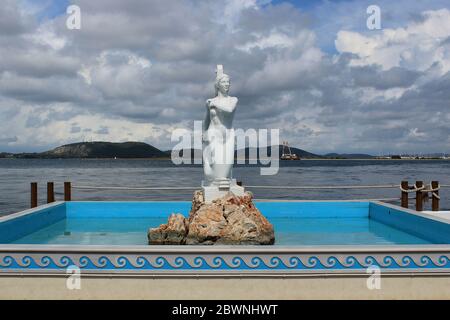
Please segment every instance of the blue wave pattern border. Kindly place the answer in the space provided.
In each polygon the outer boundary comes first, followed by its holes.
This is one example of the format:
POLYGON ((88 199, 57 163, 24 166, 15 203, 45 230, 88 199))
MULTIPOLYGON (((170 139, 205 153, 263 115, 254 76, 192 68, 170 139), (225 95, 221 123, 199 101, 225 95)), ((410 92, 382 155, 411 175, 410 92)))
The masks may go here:
POLYGON ((43 253, 39 254, 15 253, 0 253, 0 272, 11 270, 64 270, 70 266, 78 266, 81 270, 98 271, 138 271, 142 270, 149 271, 215 271, 294 271, 303 272, 314 271, 341 270, 364 271, 371 266, 376 266, 386 270, 406 270, 417 269, 430 270, 434 269, 442 271, 450 270, 450 259, 448 253, 408 254, 360 254, 312 255, 305 254, 301 255, 283 254, 277 255, 223 254, 194 255, 172 254, 165 255, 147 254, 142 255, 136 254, 65 254, 43 253))

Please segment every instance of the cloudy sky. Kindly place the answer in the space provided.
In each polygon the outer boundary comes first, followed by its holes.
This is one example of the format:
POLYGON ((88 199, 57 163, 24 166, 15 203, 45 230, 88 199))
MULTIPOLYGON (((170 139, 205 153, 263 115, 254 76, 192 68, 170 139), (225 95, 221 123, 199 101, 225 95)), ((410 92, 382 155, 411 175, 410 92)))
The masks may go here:
POLYGON ((195 1, 141 0, 2 0, 0 6, 0 151, 41 151, 66 143, 82 141, 144 141, 163 149, 169 149, 171 132, 176 128, 192 128, 194 120, 203 120, 206 99, 212 96, 215 65, 222 64, 231 78, 231 94, 240 98, 234 127, 245 128, 280 128, 281 140, 289 140, 290 144, 316 153, 337 152, 397 153, 450 152, 450 0, 413 1, 409 0, 332 1, 208 0, 195 1), (66 9, 72 3, 81 8, 81 30, 68 30, 66 9), (366 9, 373 3, 381 8, 381 30, 368 30, 366 9))

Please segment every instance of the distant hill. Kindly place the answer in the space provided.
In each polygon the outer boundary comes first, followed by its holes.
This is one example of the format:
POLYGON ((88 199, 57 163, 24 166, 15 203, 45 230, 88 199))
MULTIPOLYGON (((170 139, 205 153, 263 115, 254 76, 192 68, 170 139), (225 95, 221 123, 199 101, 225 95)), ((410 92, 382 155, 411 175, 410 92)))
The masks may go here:
POLYGON ((148 144, 141 142, 125 142, 121 143, 105 142, 79 142, 60 146, 52 150, 40 153, 29 153, 15 154, 15 158, 116 158, 167 158, 167 154, 160 150, 148 144))
MULTIPOLYGON (((298 155, 301 159, 321 159, 325 157, 315 154, 311 153, 301 149, 291 147, 291 152, 298 155)), ((197 149, 190 149, 191 157, 194 158, 201 158, 202 154, 201 150, 197 149)), ((253 148, 247 148, 249 147, 245 148, 245 158, 248 159, 250 154, 254 154, 258 155, 258 151, 253 148)), ((280 144, 278 147, 278 152, 279 156, 281 156, 283 147, 280 144)), ((270 156, 271 154, 271 148, 267 146, 267 155, 270 156)), ((170 157, 171 153, 171 149, 164 152, 170 157)), ((183 154, 183 150, 181 150, 179 154, 181 158, 183 154)), ((235 150, 235 158, 236 158, 238 154, 238 150, 235 150)), ((239 150, 239 155, 243 154, 242 153, 242 149, 239 150)))
POLYGON ((333 153, 329 153, 324 155, 325 158, 334 159, 371 159, 376 157, 368 154, 345 154, 333 153))
MULTIPOLYGON (((305 150, 291 147, 291 153, 294 153, 302 159, 319 159, 323 158, 322 156, 306 151, 305 150)), ((245 148, 245 157, 248 158, 250 150, 251 151, 255 151, 254 148, 245 148)), ((279 156, 280 158, 283 153, 283 146, 279 145, 278 148, 278 158, 279 156)), ((269 157, 272 153, 272 149, 271 147, 267 147, 267 154, 269 157)), ((235 154, 236 156, 236 151, 235 154)))
MULTIPOLYGON (((359 153, 352 154, 342 153, 344 154, 334 153, 329 153, 324 155, 320 155, 309 152, 302 149, 291 147, 291 153, 298 155, 302 159, 373 159, 376 157, 368 154, 357 154, 359 153)), ((201 150, 194 149, 190 149, 191 157, 201 158, 201 150)), ((253 153, 256 151, 252 148, 245 148, 245 158, 248 159, 251 152, 253 153)), ((281 144, 278 149, 279 156, 281 156, 283 147, 281 144)), ((168 150, 164 152, 170 157, 172 151, 168 150)), ((268 156, 270 156, 271 152, 270 146, 267 152, 268 156)), ((183 151, 180 151, 180 156, 183 156, 183 151)), ((237 151, 235 151, 235 159, 237 156, 237 151)))
MULTIPOLYGON (((171 158, 171 150, 163 151, 146 143, 140 142, 125 142, 121 143, 107 142, 80 142, 60 146, 51 150, 39 153, 0 153, 0 158, 116 158, 171 158)), ((371 159, 376 157, 366 154, 349 154, 329 153, 323 156, 309 152, 299 148, 291 147, 291 152, 297 155, 302 159, 371 159)), ((201 158, 202 154, 201 150, 190 149, 192 158, 201 158)), ((255 150, 246 147, 245 151, 246 159, 249 159, 249 154, 253 154, 255 150)), ((278 149, 279 157, 282 153, 283 146, 279 144, 278 149)), ((266 151, 269 157, 271 153, 271 148, 269 146, 266 151)), ((237 157, 237 151, 235 151, 235 157, 237 157)), ((181 150, 180 156, 183 154, 181 150)))
POLYGON ((0 158, 9 158, 13 157, 13 154, 4 152, 0 152, 0 158))

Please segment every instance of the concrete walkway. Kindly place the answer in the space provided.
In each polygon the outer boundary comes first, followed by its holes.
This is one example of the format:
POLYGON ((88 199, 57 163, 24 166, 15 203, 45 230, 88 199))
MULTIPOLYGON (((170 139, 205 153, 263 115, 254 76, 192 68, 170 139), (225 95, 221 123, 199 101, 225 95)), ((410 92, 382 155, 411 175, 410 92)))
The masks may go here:
POLYGON ((325 276, 285 278, 153 278, 86 277, 81 279, 81 290, 67 290, 65 277, 39 276, 34 277, 6 276, 0 276, 0 299, 200 299, 204 300, 213 299, 368 299, 450 299, 450 275, 402 276, 381 276, 381 289, 369 290, 367 286, 368 277, 360 276, 345 277, 325 276))

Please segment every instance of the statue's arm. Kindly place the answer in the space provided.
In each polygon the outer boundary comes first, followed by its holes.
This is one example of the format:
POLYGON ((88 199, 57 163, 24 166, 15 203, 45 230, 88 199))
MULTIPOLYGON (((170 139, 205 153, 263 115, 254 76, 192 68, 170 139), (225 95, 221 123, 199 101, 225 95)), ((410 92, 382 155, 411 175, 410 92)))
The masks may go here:
POLYGON ((203 141, 206 138, 205 133, 208 129, 210 124, 210 102, 211 101, 207 100, 206 107, 206 111, 205 118, 202 124, 203 141))
MULTIPOLYGON (((222 106, 219 104, 217 104, 213 106, 212 107, 216 108, 221 111, 223 112, 227 112, 228 113, 233 112, 236 108, 238 102, 238 98, 236 97, 231 97, 233 100, 232 104, 228 106, 222 106)), ((211 108, 211 105, 208 107, 211 108)))

